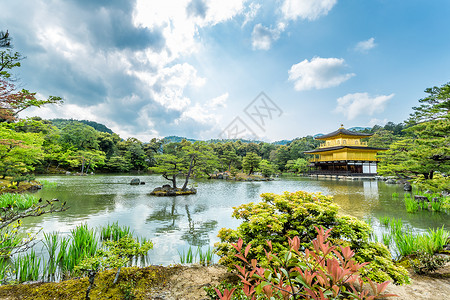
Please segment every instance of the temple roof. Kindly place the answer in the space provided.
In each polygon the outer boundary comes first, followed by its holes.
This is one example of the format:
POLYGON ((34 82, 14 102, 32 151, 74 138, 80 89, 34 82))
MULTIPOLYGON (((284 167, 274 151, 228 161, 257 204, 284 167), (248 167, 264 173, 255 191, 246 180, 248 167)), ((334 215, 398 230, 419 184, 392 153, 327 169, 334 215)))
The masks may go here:
POLYGON ((338 150, 346 148, 350 149, 367 150, 389 150, 386 148, 377 148, 373 147, 355 146, 333 146, 335 147, 320 148, 308 151, 304 151, 304 153, 308 153, 310 154, 314 153, 331 151, 338 150))
POLYGON ((318 140, 326 139, 332 137, 340 135, 354 136, 357 137, 368 137, 373 135, 369 133, 360 133, 352 131, 350 131, 342 127, 337 130, 328 134, 326 134, 315 138, 318 140))

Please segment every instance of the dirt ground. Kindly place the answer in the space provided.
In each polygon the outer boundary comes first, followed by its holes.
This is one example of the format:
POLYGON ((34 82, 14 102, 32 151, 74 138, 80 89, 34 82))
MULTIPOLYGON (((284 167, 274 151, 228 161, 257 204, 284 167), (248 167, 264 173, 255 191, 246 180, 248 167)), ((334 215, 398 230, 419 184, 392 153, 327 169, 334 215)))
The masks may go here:
MULTIPOLYGON (((215 285, 224 280, 236 276, 229 273, 225 267, 216 265, 207 267, 194 265, 194 266, 173 267, 170 275, 165 281, 164 285, 156 286, 145 292, 146 295, 144 299, 185 300, 198 300, 209 299, 203 288, 206 286, 215 285)), ((409 285, 398 286, 390 285, 386 292, 398 295, 399 296, 386 299, 411 300, 443 300, 450 299, 450 264, 446 264, 448 265, 438 273, 428 276, 411 275, 412 283, 409 285)), ((0 297, 0 299, 10 300, 23 299, 24 297, 14 293, 9 293, 7 297, 0 297)), ((65 295, 63 298, 53 297, 50 299, 64 299, 79 298, 65 295)), ((102 300, 102 296, 94 298, 102 300)))

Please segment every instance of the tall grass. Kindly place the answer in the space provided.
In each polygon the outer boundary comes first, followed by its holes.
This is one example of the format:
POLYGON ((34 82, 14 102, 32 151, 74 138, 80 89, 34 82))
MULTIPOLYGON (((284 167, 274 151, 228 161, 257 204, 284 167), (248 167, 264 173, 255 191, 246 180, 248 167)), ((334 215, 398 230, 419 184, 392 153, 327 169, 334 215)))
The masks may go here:
POLYGON ((48 277, 46 278, 49 280, 55 280, 58 265, 57 260, 57 250, 59 242, 58 232, 46 233, 44 231, 44 237, 43 241, 44 247, 47 251, 49 258, 45 267, 44 270, 48 277))
POLYGON ((428 253, 431 254, 442 250, 447 243, 450 236, 450 232, 446 231, 443 226, 440 228, 432 229, 428 229, 427 233, 422 235, 420 239, 420 244, 423 245, 424 249, 423 250, 428 253))
POLYGON ((21 194, 5 193, 0 195, 0 207, 10 207, 14 209, 21 210, 27 209, 29 208, 34 204, 38 203, 39 199, 35 196, 28 194, 21 194))
POLYGON ((0 284, 1 284, 6 281, 7 276, 9 271, 10 265, 6 258, 0 257, 0 284))
POLYGON ((213 262, 213 251, 210 246, 205 251, 204 253, 200 246, 196 249, 195 253, 190 245, 188 249, 189 250, 180 252, 178 251, 180 259, 180 263, 182 264, 186 264, 199 263, 206 266, 211 265, 213 262))
POLYGON ((422 251, 431 254, 441 251, 448 242, 450 237, 450 232, 444 229, 444 227, 434 229, 430 229, 426 232, 421 234, 414 234, 411 230, 404 227, 401 219, 390 218, 389 221, 383 220, 388 223, 389 233, 382 233, 382 241, 390 250, 392 254, 398 253, 399 258, 407 256, 415 253, 418 251, 422 251))
POLYGON ((408 213, 414 213, 418 211, 419 210, 419 206, 418 202, 411 198, 410 194, 405 194, 404 201, 406 209, 408 213))
POLYGON ((194 263, 194 259, 195 257, 191 246, 189 246, 188 250, 185 252, 184 248, 183 251, 181 253, 178 251, 180 258, 180 263, 183 264, 190 264, 194 263))
POLYGON ((381 216, 379 220, 382 225, 387 226, 389 225, 390 218, 386 216, 383 216, 382 218, 381 216))
POLYGON ((40 276, 41 258, 37 258, 37 256, 33 250, 28 254, 16 257, 12 266, 15 275, 15 279, 20 283, 28 281, 38 281, 40 276))
POLYGON ((211 247, 208 247, 204 253, 200 247, 198 247, 197 251, 199 258, 199 262, 201 265, 208 266, 212 264, 213 264, 213 251, 211 247))
POLYGON ((58 185, 57 182, 53 182, 46 180, 40 180, 39 182, 46 188, 53 188, 57 186, 58 185))
POLYGON ((399 194, 395 192, 393 193, 392 194, 392 198, 394 199, 398 199, 399 198, 399 194))
POLYGON ((382 241, 385 246, 389 248, 391 243, 392 238, 392 234, 390 233, 382 233, 382 241))
POLYGON ((438 212, 440 212, 442 208, 442 206, 441 201, 432 201, 431 203, 431 207, 433 211, 438 212))
POLYGON ((410 231, 404 232, 401 234, 397 234, 393 236, 395 244, 396 244, 398 252, 399 252, 400 256, 404 257, 414 253, 419 249, 419 241, 418 236, 416 236, 409 230, 410 231))
POLYGON ((108 240, 117 241, 126 236, 132 236, 133 232, 131 231, 130 227, 126 226, 119 226, 117 221, 114 223, 105 225, 100 227, 100 236, 101 240, 108 240))

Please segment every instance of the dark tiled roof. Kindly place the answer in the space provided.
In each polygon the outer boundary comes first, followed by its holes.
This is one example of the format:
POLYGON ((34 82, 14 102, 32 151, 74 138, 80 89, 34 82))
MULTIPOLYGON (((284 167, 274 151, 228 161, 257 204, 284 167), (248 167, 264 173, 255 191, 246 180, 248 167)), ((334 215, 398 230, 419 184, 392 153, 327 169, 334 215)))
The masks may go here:
POLYGON ((303 152, 306 153, 311 153, 324 152, 337 150, 346 148, 350 149, 367 150, 389 150, 386 148, 378 148, 372 147, 354 146, 333 146, 335 147, 320 148, 313 150, 303 152))
POLYGON ((365 133, 360 133, 352 131, 350 131, 344 128, 341 128, 331 133, 320 136, 315 139, 317 139, 319 140, 328 138, 336 136, 340 134, 344 135, 355 136, 367 137, 372 135, 373 134, 365 133))

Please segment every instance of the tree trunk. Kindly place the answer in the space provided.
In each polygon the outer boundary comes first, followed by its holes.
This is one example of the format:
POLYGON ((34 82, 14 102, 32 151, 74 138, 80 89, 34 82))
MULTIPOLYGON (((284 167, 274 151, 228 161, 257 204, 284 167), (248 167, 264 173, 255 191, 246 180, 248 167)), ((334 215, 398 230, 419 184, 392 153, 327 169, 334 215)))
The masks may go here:
POLYGON ((251 167, 249 171, 248 176, 250 176, 253 170, 253 167, 251 167))
POLYGON ((85 160, 83 156, 82 161, 82 165, 81 174, 85 173, 84 172, 85 160))
POLYGON ((90 167, 91 159, 90 159, 87 166, 86 171, 86 173, 87 175, 90 167))
POLYGON ((188 172, 186 176, 185 182, 182 188, 183 192, 186 189, 192 170, 193 169, 195 160, 194 161, 194 156, 192 156, 191 159, 189 168, 188 172))
POLYGON ((171 181, 172 182, 172 186, 175 190, 177 188, 176 185, 176 175, 172 175, 172 178, 170 178, 165 174, 161 175, 167 180, 171 181))
POLYGON ((228 172, 231 172, 231 168, 232 162, 230 161, 228 168, 228 172))

